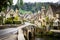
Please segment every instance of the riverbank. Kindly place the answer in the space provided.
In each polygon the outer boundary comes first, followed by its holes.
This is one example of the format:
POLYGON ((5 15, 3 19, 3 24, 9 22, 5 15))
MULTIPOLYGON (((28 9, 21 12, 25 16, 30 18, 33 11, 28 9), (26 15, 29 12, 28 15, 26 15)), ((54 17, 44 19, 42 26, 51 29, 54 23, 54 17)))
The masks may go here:
POLYGON ((56 37, 38 37, 40 38, 35 38, 35 40, 60 40, 60 38, 56 37))
POLYGON ((60 36, 60 33, 55 33, 50 31, 48 32, 44 32, 36 33, 35 36, 39 38, 39 37, 60 37, 59 34, 60 36))

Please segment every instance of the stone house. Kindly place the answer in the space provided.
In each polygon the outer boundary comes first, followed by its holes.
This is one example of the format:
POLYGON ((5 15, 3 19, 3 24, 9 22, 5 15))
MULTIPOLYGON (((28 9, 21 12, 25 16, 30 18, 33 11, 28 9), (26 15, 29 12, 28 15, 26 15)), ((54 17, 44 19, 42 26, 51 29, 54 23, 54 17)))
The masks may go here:
MULTIPOLYGON (((56 24, 55 22, 56 20, 59 20, 59 21, 57 21, 58 26, 60 26, 60 5, 57 4, 49 4, 49 6, 46 14, 46 16, 49 16, 49 18, 54 18, 54 22, 56 24)), ((56 26, 56 25, 55 25, 56 26)), ((56 28, 57 28, 57 27, 56 28)), ((59 28, 58 29, 59 29, 59 28)))
POLYGON ((15 12, 12 8, 6 15, 6 18, 14 17, 18 17, 18 20, 20 20, 20 16, 18 10, 16 8, 15 12))
POLYGON ((60 5, 56 4, 49 4, 48 10, 47 11, 46 16, 55 17, 57 17, 60 21, 60 5))

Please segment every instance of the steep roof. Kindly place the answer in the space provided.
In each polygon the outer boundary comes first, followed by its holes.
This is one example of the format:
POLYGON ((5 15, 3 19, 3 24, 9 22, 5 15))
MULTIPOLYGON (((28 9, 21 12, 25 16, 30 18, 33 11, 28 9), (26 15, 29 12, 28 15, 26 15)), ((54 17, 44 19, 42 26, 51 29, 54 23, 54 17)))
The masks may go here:
POLYGON ((54 4, 50 4, 51 7, 54 13, 60 13, 60 5, 56 3, 54 4))

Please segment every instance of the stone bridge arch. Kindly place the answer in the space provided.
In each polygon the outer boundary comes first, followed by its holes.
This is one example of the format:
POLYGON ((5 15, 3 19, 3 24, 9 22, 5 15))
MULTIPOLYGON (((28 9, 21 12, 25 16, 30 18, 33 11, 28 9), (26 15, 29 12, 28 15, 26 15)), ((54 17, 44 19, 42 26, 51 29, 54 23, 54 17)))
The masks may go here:
POLYGON ((35 27, 37 27, 33 25, 29 25, 29 26, 22 28, 24 36, 25 36, 25 39, 30 40, 30 37, 33 38, 35 37, 35 27))

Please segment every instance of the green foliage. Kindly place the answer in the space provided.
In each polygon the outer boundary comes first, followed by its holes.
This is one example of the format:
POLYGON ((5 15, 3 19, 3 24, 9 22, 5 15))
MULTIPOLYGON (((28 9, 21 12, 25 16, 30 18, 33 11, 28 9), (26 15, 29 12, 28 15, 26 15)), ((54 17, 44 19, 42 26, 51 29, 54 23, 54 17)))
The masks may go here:
POLYGON ((5 24, 21 24, 21 21, 18 21, 18 17, 13 17, 15 18, 9 17, 11 18, 7 18, 5 21, 5 24))
POLYGON ((50 25, 51 27, 53 24, 53 20, 55 19, 50 18, 49 20, 49 17, 45 17, 46 23, 50 25))
POLYGON ((21 18, 17 15, 16 14, 13 20, 15 21, 19 21, 20 19, 21 18))
POLYGON ((10 4, 11 6, 13 4, 13 0, 8 0, 9 4, 8 5, 10 4))
POLYGON ((21 14, 32 13, 31 11, 27 11, 20 9, 19 10, 19 11, 21 14))
POLYGON ((0 24, 4 23, 3 22, 3 18, 4 17, 0 16, 0 24))
POLYGON ((46 23, 49 24, 49 17, 47 17, 49 16, 45 17, 46 23))
POLYGON ((44 25, 42 25, 42 27, 47 27, 44 25))
POLYGON ((0 20, 4 19, 2 18, 4 17, 0 16, 0 20))
POLYGON ((12 20, 7 20, 6 19, 5 24, 12 24, 13 23, 12 20))
POLYGON ((12 24, 13 23, 12 18, 8 18, 5 20, 5 24, 12 24))
POLYGON ((17 5, 20 9, 23 5, 23 0, 18 0, 17 5))
POLYGON ((54 19, 50 19, 50 25, 52 28, 53 24, 54 19))
POLYGON ((23 0, 20 0, 20 7, 24 6, 23 5, 23 0))
POLYGON ((54 26, 53 25, 53 22, 50 22, 50 27, 54 26))
POLYGON ((54 36, 52 35, 55 34, 51 31, 47 32, 46 31, 46 35, 54 36))
MULTIPOLYGON (((20 6, 20 2, 18 5, 19 0, 17 3, 18 7, 22 9, 22 10, 34 12, 33 13, 40 11, 38 10, 41 10, 41 8, 43 5, 44 4, 44 5, 47 11, 48 7, 48 3, 25 3, 21 5, 23 6, 21 7, 20 6)), ((21 3, 23 3, 22 1, 21 3)))
POLYGON ((47 22, 49 19, 49 17, 44 18, 46 19, 47 22))
POLYGON ((14 0, 0 0, 0 12, 6 9, 8 5, 9 6, 12 5, 13 1, 14 0))
POLYGON ((21 24, 21 21, 13 21, 13 24, 21 24))

